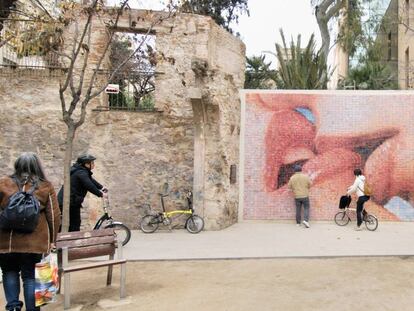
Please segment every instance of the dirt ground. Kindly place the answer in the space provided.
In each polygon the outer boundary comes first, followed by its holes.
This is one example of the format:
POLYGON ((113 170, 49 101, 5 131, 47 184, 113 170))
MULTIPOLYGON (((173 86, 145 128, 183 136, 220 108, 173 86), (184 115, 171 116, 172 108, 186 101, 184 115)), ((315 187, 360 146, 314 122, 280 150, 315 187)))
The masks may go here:
MULTIPOLYGON (((127 262, 127 299, 119 301, 119 268, 115 268, 113 287, 105 287, 106 269, 96 269, 72 274, 72 310, 90 311, 97 310, 150 311, 154 310, 207 311, 213 310, 226 311, 262 310, 303 311, 316 310, 321 311, 380 310, 413 310, 414 300, 414 257, 403 258, 389 257, 383 258, 281 259, 190 261, 127 262)), ((44 311, 63 310, 62 295, 57 302, 41 309, 44 311)), ((0 304, 4 304, 4 295, 0 295, 0 304)))

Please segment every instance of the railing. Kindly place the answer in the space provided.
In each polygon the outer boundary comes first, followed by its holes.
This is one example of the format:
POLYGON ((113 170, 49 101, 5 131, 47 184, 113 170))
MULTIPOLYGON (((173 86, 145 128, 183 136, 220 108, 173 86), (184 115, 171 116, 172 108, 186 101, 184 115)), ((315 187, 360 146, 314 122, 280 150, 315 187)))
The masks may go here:
POLYGON ((128 71, 116 75, 109 83, 119 85, 119 94, 107 94, 107 109, 112 110, 144 111, 155 111, 154 99, 155 83, 155 76, 159 74, 154 71, 148 71, 144 72, 136 71, 128 71))

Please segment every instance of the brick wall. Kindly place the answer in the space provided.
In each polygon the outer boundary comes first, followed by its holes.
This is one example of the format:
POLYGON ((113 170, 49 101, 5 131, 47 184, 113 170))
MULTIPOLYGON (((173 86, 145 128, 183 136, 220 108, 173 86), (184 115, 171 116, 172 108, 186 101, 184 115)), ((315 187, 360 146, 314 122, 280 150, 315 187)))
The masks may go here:
MULTIPOLYGON (((156 76, 155 105, 159 112, 147 113, 112 111, 95 111, 94 108, 108 106, 108 96, 104 93, 89 104, 87 118, 84 125, 77 131, 74 143, 74 158, 81 152, 87 151, 98 156, 94 175, 97 180, 108 186, 111 192, 111 209, 116 218, 136 229, 141 204, 146 203, 158 206, 158 192, 165 181, 171 185, 171 198, 180 201, 178 190, 193 188, 194 170, 200 170, 200 163, 194 163, 194 131, 193 108, 188 93, 191 88, 200 89, 205 113, 202 126, 205 155, 201 161, 205 171, 201 193, 194 193, 204 201, 203 208, 196 211, 205 218, 205 229, 220 229, 237 222, 238 184, 229 184, 230 165, 238 164, 239 116, 240 103, 237 95, 244 82, 245 47, 240 40, 215 24, 210 17, 188 14, 180 14, 155 26, 156 48, 159 57, 156 69, 160 74, 156 76), (197 76, 192 67, 194 59, 206 64, 205 74, 197 76), (215 57, 220 54, 231 56, 231 59, 215 57)), ((40 78, 35 75, 31 79, 27 72, 16 70, 16 75, 1 70, 0 93, 2 100, 0 107, 0 174, 10 174, 14 159, 23 151, 36 151, 44 161, 46 171, 57 189, 62 185, 64 145, 66 127, 63 122, 58 91, 59 82, 57 78, 40 78)), ((129 9, 120 19, 120 26, 132 32, 145 29, 159 13, 129 9)), ((107 39, 106 26, 97 18, 92 31, 91 48, 91 58, 87 72, 87 78, 91 74, 107 39)), ((82 216, 85 227, 90 227, 101 212, 100 201, 89 194, 85 203, 86 209, 82 216)), ((71 38, 72 28, 67 29, 66 38, 71 38)), ((72 40, 65 39, 68 45, 72 40)))

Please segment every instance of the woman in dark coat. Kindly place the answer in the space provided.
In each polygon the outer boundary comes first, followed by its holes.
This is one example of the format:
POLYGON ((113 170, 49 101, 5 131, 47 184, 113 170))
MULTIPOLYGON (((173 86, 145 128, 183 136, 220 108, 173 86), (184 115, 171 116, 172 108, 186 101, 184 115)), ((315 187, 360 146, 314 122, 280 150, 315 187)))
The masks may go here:
POLYGON ((35 283, 35 264, 41 260, 43 254, 49 253, 55 241, 60 224, 60 213, 54 188, 53 186, 46 178, 39 159, 36 154, 28 152, 21 155, 16 161, 14 167, 15 170, 13 175, 0 178, 0 212, 7 206, 10 196, 17 192, 19 188, 16 182, 18 182, 27 192, 33 185, 37 185, 34 194, 40 203, 40 212, 39 221, 34 231, 30 233, 23 233, 12 230, 0 230, 0 265, 3 275, 3 286, 7 302, 6 306, 6 310, 22 310, 23 303, 19 300, 20 288, 20 284, 19 273, 23 281, 24 297, 26 308, 29 311, 41 310, 35 307, 34 289, 35 283))

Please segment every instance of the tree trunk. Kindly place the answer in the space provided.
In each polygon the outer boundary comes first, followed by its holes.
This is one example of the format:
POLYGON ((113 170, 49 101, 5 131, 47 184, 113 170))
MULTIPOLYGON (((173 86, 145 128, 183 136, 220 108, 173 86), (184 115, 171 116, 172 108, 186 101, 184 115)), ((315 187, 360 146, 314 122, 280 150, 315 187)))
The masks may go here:
POLYGON ((73 142, 76 128, 72 124, 68 124, 68 126, 65 144, 66 148, 65 152, 64 165, 64 190, 62 216, 62 232, 68 232, 69 228, 69 221, 70 191, 70 171, 72 158, 73 146, 73 142))
POLYGON ((321 49, 321 50, 326 63, 326 61, 328 56, 330 45, 330 35, 328 26, 328 22, 325 17, 323 12, 317 11, 316 13, 316 17, 321 36, 321 42, 322 40, 321 49))

